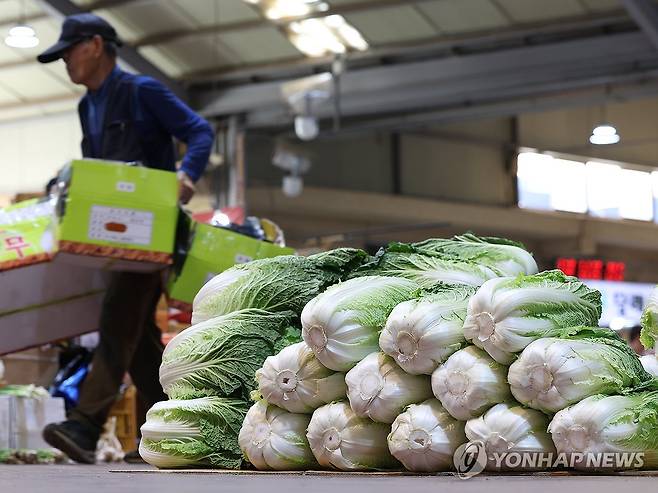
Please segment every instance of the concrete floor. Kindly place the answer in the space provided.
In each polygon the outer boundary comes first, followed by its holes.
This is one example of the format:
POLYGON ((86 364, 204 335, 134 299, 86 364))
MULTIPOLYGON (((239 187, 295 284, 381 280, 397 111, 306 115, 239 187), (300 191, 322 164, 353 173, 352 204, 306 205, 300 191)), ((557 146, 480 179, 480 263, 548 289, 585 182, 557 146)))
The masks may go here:
POLYGON ((517 493, 526 491, 556 493, 618 493, 621 489, 635 493, 656 493, 658 489, 658 477, 566 476, 545 477, 541 476, 481 476, 464 481, 449 475, 431 476, 398 476, 309 473, 303 475, 276 473, 236 474, 216 472, 157 472, 149 467, 117 464, 88 466, 75 465, 43 466, 0 466, 0 493, 30 493, 34 492, 63 493, 124 493, 133 492, 184 493, 190 491, 196 493, 280 492, 285 493, 389 493, 433 493, 453 491, 457 493, 517 493))

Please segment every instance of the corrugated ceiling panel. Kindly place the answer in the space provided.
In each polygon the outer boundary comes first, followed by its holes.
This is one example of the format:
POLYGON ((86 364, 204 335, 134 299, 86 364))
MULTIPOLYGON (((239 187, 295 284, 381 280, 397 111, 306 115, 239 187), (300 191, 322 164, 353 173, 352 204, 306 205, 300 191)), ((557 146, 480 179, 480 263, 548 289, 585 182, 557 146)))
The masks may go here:
POLYGON ((152 3, 140 4, 126 4, 119 8, 108 11, 98 12, 98 14, 106 18, 118 31, 120 36, 127 40, 133 40, 148 35, 175 30, 193 29, 197 26, 195 22, 168 2, 158 2, 156 9, 152 3))
POLYGON ((256 10, 245 3, 244 0, 173 0, 171 4, 175 5, 189 17, 202 26, 217 24, 226 24, 254 20, 258 20, 260 17, 256 10))
POLYGON ((488 0, 438 0, 434 2, 425 2, 418 4, 418 8, 428 16, 437 27, 446 33, 454 33, 483 30, 507 26, 511 24, 496 6, 488 0))
POLYGON ((179 76, 183 73, 184 69, 180 64, 176 62, 174 57, 165 47, 159 46, 147 46, 145 47, 138 48, 139 53, 152 63, 162 70, 167 76, 175 78, 179 76))
POLYGON ((360 31, 367 41, 373 44, 378 44, 407 41, 432 37, 437 34, 436 29, 415 9, 411 6, 402 6, 378 9, 370 12, 366 11, 345 15, 346 19, 360 31))
POLYGON ((3 86, 1 78, 0 79, 0 105, 4 105, 19 102, 20 100, 12 90, 3 86))
POLYGON ((220 38, 223 43, 235 53, 236 53, 242 63, 255 63, 279 60, 287 58, 301 57, 300 53, 280 31, 272 27, 262 27, 222 34, 220 38))
POLYGON ((21 97, 25 99, 40 99, 51 96, 58 96, 63 94, 70 93, 72 85, 58 80, 51 76, 49 72, 39 65, 34 64, 22 67, 7 69, 2 70, 1 81, 2 85, 10 88, 21 97))
POLYGON ((116 9, 109 10, 101 9, 94 12, 109 22, 116 30, 121 39, 126 42, 133 42, 142 36, 142 31, 129 19, 127 19, 116 9))
POLYGON ((163 66, 159 63, 164 56, 168 59, 168 75, 178 77, 186 73, 214 67, 220 68, 226 66, 240 63, 241 59, 228 48, 220 43, 213 43, 212 38, 194 37, 180 40, 163 45, 141 48, 140 51, 159 66, 163 66))
POLYGON ((510 16, 515 22, 535 22, 552 19, 583 15, 587 13, 581 4, 576 0, 497 0, 497 2, 510 16))
POLYGON ((4 43, 0 35, 0 65, 13 62, 19 61, 25 59, 24 55, 20 52, 22 51, 8 46, 4 43))
POLYGON ((15 22, 24 15, 29 16, 42 13, 43 12, 41 6, 36 2, 32 0, 25 0, 24 2, 20 0, 2 0, 0 3, 0 23, 15 22))
POLYGON ((66 71, 65 65, 62 60, 47 64, 38 66, 45 71, 54 79, 68 89, 61 92, 64 93, 69 92, 73 94, 80 94, 86 91, 85 87, 80 85, 76 85, 71 82, 66 71))
POLYGON ((618 0, 581 0, 586 5, 588 9, 595 12, 611 10, 622 9, 622 6, 618 0))

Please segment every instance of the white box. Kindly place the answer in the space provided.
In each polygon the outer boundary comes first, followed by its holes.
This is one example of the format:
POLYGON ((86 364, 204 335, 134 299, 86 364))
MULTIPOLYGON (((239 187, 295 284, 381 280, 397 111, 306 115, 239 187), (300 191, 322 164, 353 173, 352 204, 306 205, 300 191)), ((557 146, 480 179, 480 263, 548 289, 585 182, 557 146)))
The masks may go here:
POLYGON ((48 397, 39 399, 9 396, 0 396, 0 448, 19 449, 42 449, 51 447, 41 438, 42 430, 49 423, 62 421, 66 419, 64 402, 62 398, 48 397))

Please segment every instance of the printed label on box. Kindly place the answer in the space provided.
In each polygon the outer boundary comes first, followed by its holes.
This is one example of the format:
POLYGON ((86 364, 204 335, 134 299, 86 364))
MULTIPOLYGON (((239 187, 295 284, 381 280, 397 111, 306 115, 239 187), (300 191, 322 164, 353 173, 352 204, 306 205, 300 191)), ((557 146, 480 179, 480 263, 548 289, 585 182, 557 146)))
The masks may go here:
POLYGON ((125 208, 110 207, 102 206, 92 206, 89 225, 88 236, 90 239, 122 243, 126 243, 140 245, 149 245, 151 241, 153 228, 154 214, 151 212, 125 208))
POLYGON ((116 185, 116 190, 120 192, 135 192, 136 188, 136 187, 135 183, 131 182, 127 182, 119 181, 116 185))

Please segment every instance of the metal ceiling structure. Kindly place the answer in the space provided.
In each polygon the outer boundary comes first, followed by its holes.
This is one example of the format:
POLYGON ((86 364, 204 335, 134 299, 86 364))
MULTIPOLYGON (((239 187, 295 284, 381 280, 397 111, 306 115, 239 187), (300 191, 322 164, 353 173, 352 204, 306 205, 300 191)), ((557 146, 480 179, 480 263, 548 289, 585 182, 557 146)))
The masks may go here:
MULTIPOLYGON (((579 104, 591 104, 612 98, 646 97, 658 94, 658 2, 652 0, 404 0, 327 0, 329 11, 306 14, 303 19, 339 14, 360 31, 370 46, 366 52, 349 52, 345 58, 346 71, 341 78, 341 94, 346 130, 358 124, 376 128, 419 125, 426 121, 438 122, 579 104)), ((69 83, 61 63, 37 65, 35 55, 57 39, 62 15, 93 10, 114 24, 127 45, 120 54, 124 62, 135 70, 155 76, 186 97, 207 116, 220 118, 239 113, 248 126, 270 128, 290 124, 291 110, 280 95, 281 82, 330 70, 333 57, 309 58, 296 49, 285 33, 290 19, 268 19, 257 6, 241 0, 0 0, 0 30, 7 30, 21 18, 35 27, 42 43, 37 49, 19 50, 0 45, 0 121, 73 109, 82 91, 69 83)), ((319 116, 330 117, 334 107, 319 107, 319 116)))

